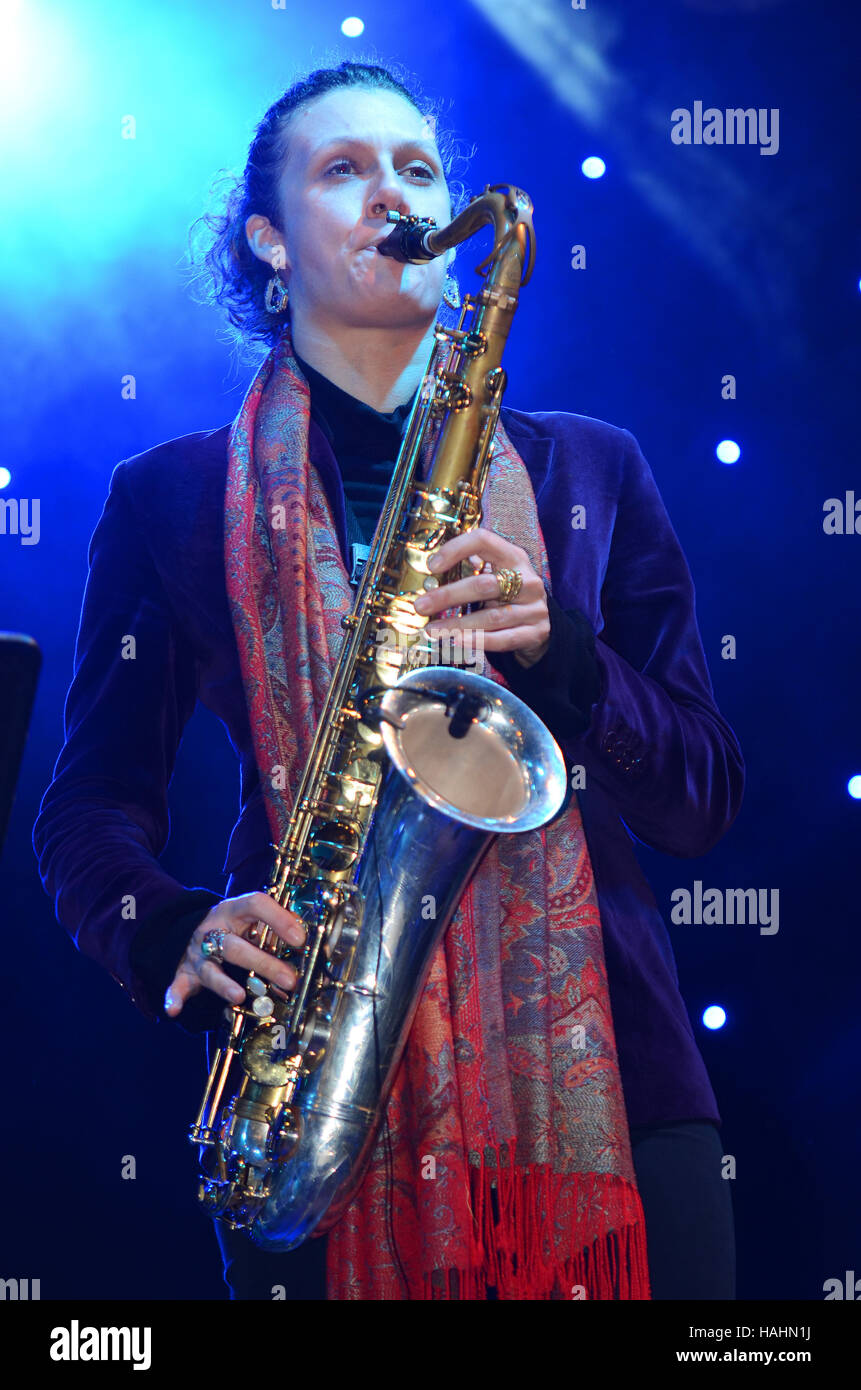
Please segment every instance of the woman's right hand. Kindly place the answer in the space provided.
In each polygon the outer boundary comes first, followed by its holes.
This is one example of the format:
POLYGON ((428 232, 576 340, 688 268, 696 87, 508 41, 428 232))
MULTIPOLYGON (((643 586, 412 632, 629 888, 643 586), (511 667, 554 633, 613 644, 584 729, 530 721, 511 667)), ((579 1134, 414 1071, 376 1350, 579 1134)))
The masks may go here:
POLYGON ((218 963, 202 953, 201 946, 207 933, 218 927, 225 932, 222 953, 225 961, 255 973, 280 988, 290 992, 296 986, 297 974, 293 967, 244 939, 249 929, 257 923, 263 923, 290 945, 298 947, 305 943, 306 929, 301 919, 275 902, 270 895, 261 890, 226 899, 214 906, 195 930, 173 980, 165 995, 165 1011, 168 1017, 176 1018, 188 1000, 205 988, 211 990, 231 1004, 242 1003, 247 992, 224 971, 218 963))

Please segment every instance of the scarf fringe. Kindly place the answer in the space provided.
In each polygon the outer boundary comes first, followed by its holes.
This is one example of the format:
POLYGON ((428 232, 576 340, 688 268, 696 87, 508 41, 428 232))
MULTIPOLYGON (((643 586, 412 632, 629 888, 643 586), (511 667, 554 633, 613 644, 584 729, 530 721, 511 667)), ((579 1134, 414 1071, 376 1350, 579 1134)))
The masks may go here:
POLYGON ((432 1270, 423 1269, 424 1252, 418 1213, 404 1188, 396 1195, 386 1239, 378 1245, 378 1258, 368 1264, 361 1235, 343 1218, 330 1233, 328 1299, 367 1300, 651 1300, 644 1215, 636 1184, 618 1174, 594 1171, 557 1173, 548 1165, 512 1166, 506 1159, 516 1146, 488 1144, 483 1161, 474 1152, 468 1165, 469 1189, 452 1250, 467 1250, 467 1263, 432 1270))
POLYGON ((429 1300, 487 1300, 491 1290, 499 1300, 647 1300, 651 1299, 643 1211, 637 1187, 612 1173, 554 1174, 549 1165, 520 1169, 483 1163, 469 1166, 472 1207, 475 1214, 470 1267, 424 1273, 422 1298, 429 1300), (552 1234, 559 1219, 559 1204, 564 1194, 565 1206, 574 1210, 568 1248, 582 1247, 568 1257, 560 1258, 552 1234), (582 1246, 582 1221, 612 1211, 613 1228, 590 1244, 582 1246))

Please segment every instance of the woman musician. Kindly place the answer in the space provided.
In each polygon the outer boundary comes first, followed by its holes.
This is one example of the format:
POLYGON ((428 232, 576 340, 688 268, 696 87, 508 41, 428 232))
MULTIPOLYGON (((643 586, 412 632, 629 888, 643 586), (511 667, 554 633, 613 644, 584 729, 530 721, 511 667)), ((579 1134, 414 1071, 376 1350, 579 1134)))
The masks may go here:
MULTIPOLYGON (((720 1112, 681 997, 669 938, 632 848, 632 837, 675 857, 705 855, 731 826, 742 800, 745 768, 735 735, 716 707, 695 613, 691 574, 645 458, 630 432, 584 415, 502 406, 482 525, 441 547, 439 570, 468 561, 466 577, 432 588, 416 606, 432 623, 454 607, 470 610, 441 624, 482 642, 486 670, 539 714, 561 746, 576 790, 555 824, 519 837, 480 864, 433 961, 367 1173, 351 1205, 329 1233, 279 1256, 216 1223, 231 1298, 367 1299, 734 1298, 734 1245, 729 1185, 721 1179, 720 1112), (573 527, 574 508, 585 507, 586 528, 573 527)), ((103 964, 146 1016, 210 1035, 227 1004, 243 1000, 246 970, 291 991, 296 970, 254 944, 259 922, 296 947, 306 939, 302 922, 263 891, 271 861, 264 732, 281 698, 304 739, 328 682, 326 635, 349 605, 357 558, 373 534, 443 306, 459 303, 449 254, 416 266, 377 253, 393 212, 449 223, 467 200, 451 177, 453 153, 424 100, 387 68, 347 61, 299 80, 265 114, 221 214, 204 218, 210 292, 244 342, 269 348, 236 423, 171 440, 117 464, 92 544, 62 749, 33 832, 43 882, 76 945, 103 964), (240 761, 242 811, 228 847, 226 894, 180 884, 158 863, 168 835, 168 788, 183 730, 199 699, 223 722, 240 761), (288 497, 286 548, 274 549, 261 526, 240 527, 275 495, 288 497), (123 914, 124 895, 134 895, 135 917, 123 914), (132 634, 136 660, 122 656, 132 634)))

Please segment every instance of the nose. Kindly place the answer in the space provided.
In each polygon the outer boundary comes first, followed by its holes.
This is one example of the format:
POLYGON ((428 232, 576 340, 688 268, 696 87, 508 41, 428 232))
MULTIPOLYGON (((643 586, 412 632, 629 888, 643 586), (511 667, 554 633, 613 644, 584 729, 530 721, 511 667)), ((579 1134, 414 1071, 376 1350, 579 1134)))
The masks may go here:
POLYGON ((385 216, 388 211, 397 211, 402 215, 409 215, 409 205, 405 195, 404 185, 390 161, 381 167, 380 174, 375 187, 369 195, 366 211, 373 217, 385 216))

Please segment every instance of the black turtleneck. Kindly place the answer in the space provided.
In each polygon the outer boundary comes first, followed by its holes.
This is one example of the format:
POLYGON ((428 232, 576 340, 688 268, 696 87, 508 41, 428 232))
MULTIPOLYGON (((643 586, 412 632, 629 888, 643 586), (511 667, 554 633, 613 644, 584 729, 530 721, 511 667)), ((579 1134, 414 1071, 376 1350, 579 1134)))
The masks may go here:
POLYGON ((389 413, 380 412, 348 393, 295 354, 299 365, 309 384, 311 395, 311 413, 330 443, 342 477, 346 507, 348 544, 353 541, 368 544, 372 538, 390 483, 405 427, 415 396, 389 413))

